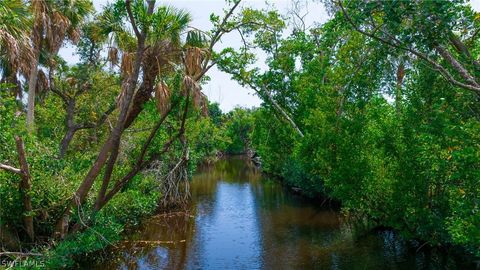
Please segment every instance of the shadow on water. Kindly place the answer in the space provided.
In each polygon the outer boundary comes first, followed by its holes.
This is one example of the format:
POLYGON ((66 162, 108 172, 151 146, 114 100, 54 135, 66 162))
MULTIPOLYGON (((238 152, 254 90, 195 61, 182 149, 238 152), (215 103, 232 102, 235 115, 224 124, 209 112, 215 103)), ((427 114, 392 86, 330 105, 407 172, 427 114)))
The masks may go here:
POLYGON ((99 259, 94 268, 99 269, 453 269, 468 269, 452 257, 436 254, 426 250, 417 253, 407 242, 403 241, 392 231, 382 231, 371 233, 359 239, 354 237, 350 227, 343 223, 341 215, 336 211, 323 208, 285 191, 277 181, 266 179, 258 170, 242 157, 234 157, 216 162, 210 166, 201 166, 191 182, 192 202, 186 211, 164 214, 150 218, 134 231, 125 236, 125 240, 108 251, 110 255, 99 259))

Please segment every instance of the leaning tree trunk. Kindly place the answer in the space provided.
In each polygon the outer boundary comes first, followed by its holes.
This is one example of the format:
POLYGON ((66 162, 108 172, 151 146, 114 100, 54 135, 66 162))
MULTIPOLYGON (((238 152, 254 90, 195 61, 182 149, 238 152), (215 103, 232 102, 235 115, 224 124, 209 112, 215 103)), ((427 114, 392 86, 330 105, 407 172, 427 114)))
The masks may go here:
MULTIPOLYGON (((68 231, 70 216, 72 212, 72 207, 80 207, 85 201, 89 192, 92 187, 95 180, 108 160, 108 164, 106 168, 102 185, 107 185, 110 180, 111 174, 118 155, 119 145, 124 129, 124 125, 137 83, 140 72, 141 61, 145 47, 146 31, 144 28, 141 33, 136 26, 131 9, 131 2, 126 0, 126 7, 128 15, 137 38, 137 49, 135 55, 135 60, 130 74, 128 74, 123 86, 124 96, 120 103, 120 109, 116 124, 114 127, 107 140, 102 147, 94 163, 77 190, 74 194, 70 202, 62 214, 61 218, 58 220, 55 231, 55 236, 63 238, 68 231)), ((148 15, 152 14, 155 2, 154 0, 148 0, 148 15)))
MULTIPOLYGON (((143 109, 144 105, 149 101, 152 96, 154 89, 156 74, 160 71, 157 63, 143 61, 143 79, 142 83, 139 88, 136 92, 133 99, 132 105, 129 111, 126 119, 124 129, 128 128, 133 122, 143 109)), ((156 57, 153 55, 146 55, 144 59, 151 59, 156 60, 156 57)))
POLYGON ((284 118, 296 132, 299 136, 303 138, 305 136, 297 125, 284 109, 278 104, 270 93, 266 88, 264 88, 263 91, 270 102, 274 107, 275 109, 281 113, 284 118))

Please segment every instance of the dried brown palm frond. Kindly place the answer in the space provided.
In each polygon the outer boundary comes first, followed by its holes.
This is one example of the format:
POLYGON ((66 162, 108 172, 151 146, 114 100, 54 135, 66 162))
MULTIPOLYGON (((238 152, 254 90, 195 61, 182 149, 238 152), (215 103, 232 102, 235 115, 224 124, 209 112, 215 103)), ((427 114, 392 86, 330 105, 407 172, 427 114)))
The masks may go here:
POLYGON ((17 41, 11 34, 4 30, 0 29, 0 48, 4 48, 6 50, 8 57, 9 62, 14 66, 17 67, 18 63, 18 59, 20 52, 20 50, 19 45, 17 41))
POLYGON ((134 55, 133 53, 125 52, 122 54, 121 71, 122 75, 125 76, 129 76, 132 74, 133 70, 134 55))
MULTIPOLYGON (((51 25, 50 18, 47 14, 48 14, 48 7, 45 0, 36 0, 31 2, 32 11, 34 19, 33 22, 32 34, 32 38, 33 46, 36 47, 36 50, 39 50, 41 40, 46 26, 51 25)), ((47 39, 53 40, 53 31, 46 31, 47 39)), ((49 28, 51 27, 46 27, 49 28)))
POLYGON ((163 115, 169 110, 170 106, 170 98, 171 92, 167 85, 163 82, 159 82, 161 83, 158 83, 155 89, 155 93, 156 105, 159 112, 163 115))
POLYGON ((114 66, 118 64, 118 49, 114 47, 110 47, 108 51, 107 61, 108 60, 110 62, 111 66, 114 66))
POLYGON ((208 99, 202 92, 202 101, 200 105, 201 111, 202 116, 207 117, 208 117, 209 113, 208 106, 208 99))
POLYGON ((44 70, 40 70, 38 71, 37 80, 36 91, 36 95, 44 95, 49 87, 49 83, 46 74, 42 71, 44 70))
POLYGON ((174 65, 180 63, 181 63, 181 51, 176 48, 171 42, 166 41, 158 43, 155 47, 155 51, 156 57, 155 56, 156 64, 161 72, 164 73, 170 72, 174 70, 174 65))
POLYGON ((183 85, 181 94, 184 96, 187 96, 187 93, 190 92, 195 91, 195 89, 199 88, 198 84, 189 76, 184 76, 182 85, 182 87, 183 85))
POLYGON ((45 18, 45 14, 46 14, 48 10, 45 0, 33 0, 35 1, 31 1, 31 3, 32 11, 37 21, 42 20, 45 18))
POLYGON ((31 6, 35 15, 41 14, 42 13, 46 13, 47 11, 47 5, 45 0, 33 0, 35 1, 31 1, 31 6))
POLYGON ((54 11, 49 24, 47 24, 46 33, 47 31, 47 42, 49 46, 51 52, 57 53, 60 48, 63 42, 66 33, 71 24, 70 20, 59 12, 58 11, 54 11))
POLYGON ((202 111, 202 115, 207 116, 208 114, 208 100, 206 96, 201 92, 201 88, 195 80, 194 80, 189 76, 184 76, 183 81, 183 86, 181 94, 185 97, 189 91, 194 106, 202 111))
POLYGON ((202 98, 203 93, 198 89, 194 88, 192 90, 192 101, 193 105, 197 108, 200 108, 201 106, 202 101, 203 97, 202 98))
POLYGON ((73 77, 69 77, 64 80, 72 87, 75 86, 76 82, 76 79, 73 77))
POLYGON ((166 41, 162 41, 148 47, 143 55, 142 63, 144 68, 144 72, 152 75, 164 74, 164 75, 174 71, 175 65, 181 62, 181 51, 174 47, 170 42, 166 41))
POLYGON ((80 34, 80 29, 71 27, 68 32, 67 34, 69 39, 71 40, 73 44, 77 45, 80 39, 81 33, 80 34))
POLYGON ((185 63, 184 63, 186 70, 187 75, 194 77, 195 77, 201 73, 202 69, 202 63, 205 56, 205 51, 200 48, 196 47, 190 47, 186 49, 185 56, 185 63))
POLYGON ((19 55, 17 59, 17 67, 20 72, 26 75, 30 73, 32 66, 31 64, 33 60, 34 56, 33 51, 28 39, 26 39, 26 38, 22 40, 18 39, 20 51, 19 55))
POLYGON ((199 90, 201 89, 194 89, 193 94, 192 92, 193 100, 193 104, 196 108, 201 110, 201 114, 206 117, 207 115, 208 117, 208 100, 205 94, 204 94, 199 90))

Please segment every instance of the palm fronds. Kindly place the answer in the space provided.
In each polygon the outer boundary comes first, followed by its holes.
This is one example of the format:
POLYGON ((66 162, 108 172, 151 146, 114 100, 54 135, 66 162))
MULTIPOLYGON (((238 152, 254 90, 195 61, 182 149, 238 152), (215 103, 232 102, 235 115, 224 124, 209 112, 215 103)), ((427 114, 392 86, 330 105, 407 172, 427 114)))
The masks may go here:
POLYGON ((156 104, 157 108, 161 115, 163 115, 169 110, 170 106, 170 100, 171 92, 167 85, 163 82, 159 82, 161 83, 158 83, 155 89, 155 96, 156 104))
POLYGON ((131 75, 133 71, 134 55, 134 53, 126 52, 125 51, 122 55, 121 67, 121 71, 122 75, 126 77, 131 75))
POLYGON ((0 2, 0 61, 7 63, 11 72, 16 73, 18 69, 26 74, 29 72, 32 55, 32 50, 28 39, 30 30, 32 23, 27 9, 21 0, 5 0, 0 2))

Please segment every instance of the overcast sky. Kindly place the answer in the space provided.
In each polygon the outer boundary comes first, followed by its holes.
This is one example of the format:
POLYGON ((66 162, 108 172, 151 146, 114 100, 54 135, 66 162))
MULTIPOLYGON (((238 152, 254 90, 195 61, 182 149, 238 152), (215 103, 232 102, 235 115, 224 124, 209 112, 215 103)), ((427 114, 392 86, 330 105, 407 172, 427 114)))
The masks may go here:
MULTIPOLYGON (((210 70, 208 74, 211 78, 210 82, 203 86, 203 91, 208 97, 210 101, 215 101, 219 103, 222 110, 226 112, 237 106, 248 107, 259 106, 261 102, 251 89, 241 87, 235 81, 231 80, 229 75, 222 72, 214 67, 210 70)), ((191 25, 202 30, 210 30, 212 26, 209 19, 210 14, 214 13, 221 16, 226 5, 225 0, 159 0, 156 5, 169 5, 189 11, 193 19, 191 25)), ((322 4, 317 1, 309 1, 308 6, 309 13, 306 17, 306 22, 309 26, 315 22, 323 23, 329 18, 322 4)), ((220 50, 225 47, 237 47, 241 46, 241 40, 237 33, 231 33, 224 36, 221 43, 216 45, 215 49, 220 50)), ((64 58, 71 64, 75 64, 78 60, 72 47, 67 47, 60 50, 60 55, 64 58)), ((274 5, 281 13, 286 14, 292 2, 288 0, 276 0, 268 2, 274 5)), ((247 1, 243 1, 243 6, 250 6, 258 9, 267 7, 266 2, 262 0, 251 0, 247 1)), ((103 6, 113 0, 92 0, 97 11, 101 11, 103 6)), ((480 0, 472 0, 471 4, 474 9, 480 11, 480 0)), ((260 62, 265 58, 260 57, 260 62)), ((258 63, 260 67, 263 63, 258 63)))

